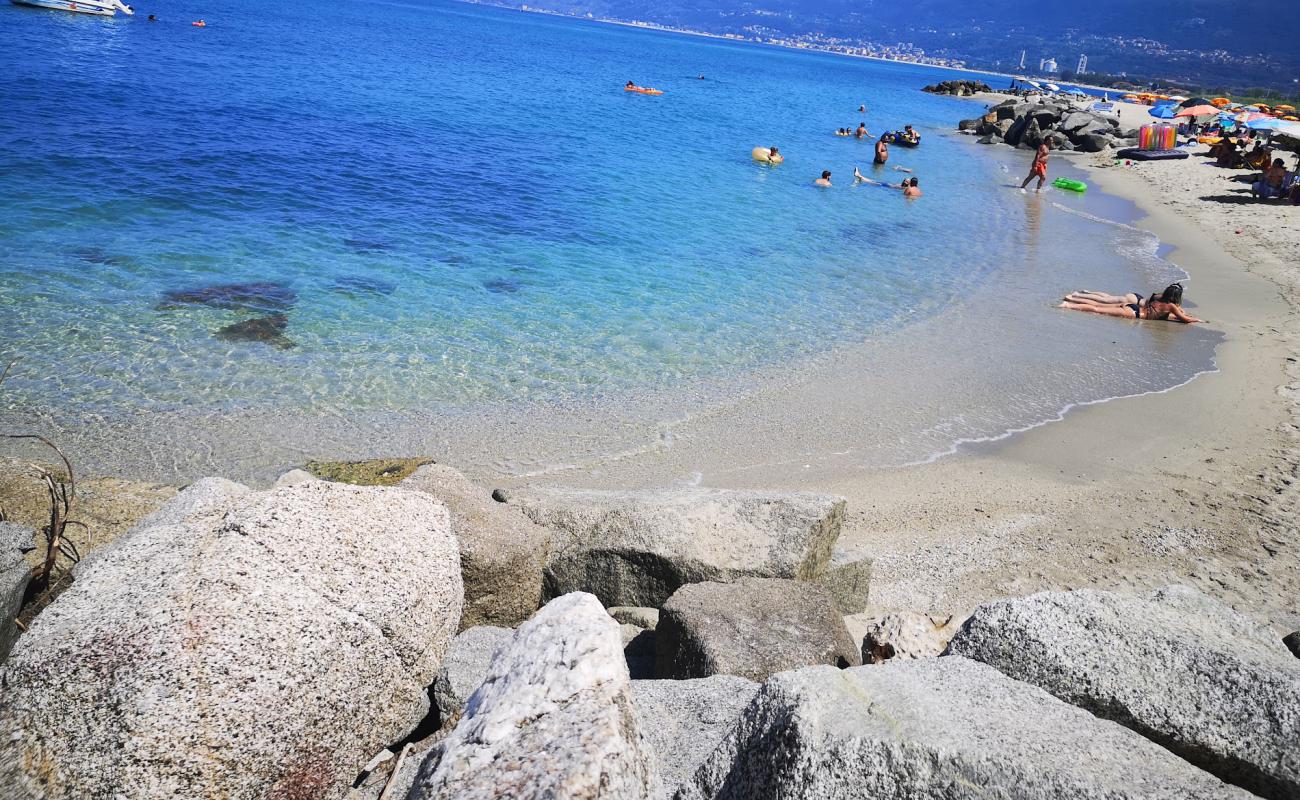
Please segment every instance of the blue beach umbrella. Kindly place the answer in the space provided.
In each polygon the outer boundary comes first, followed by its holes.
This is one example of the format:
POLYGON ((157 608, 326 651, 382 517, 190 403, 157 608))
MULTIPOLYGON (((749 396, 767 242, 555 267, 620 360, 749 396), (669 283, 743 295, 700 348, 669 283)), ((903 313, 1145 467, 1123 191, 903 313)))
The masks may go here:
POLYGON ((1285 123, 1281 120, 1273 118, 1264 118, 1249 121, 1245 123, 1245 127, 1254 130, 1278 130, 1285 127, 1285 123))
POLYGON ((1170 104, 1162 104, 1149 109, 1149 115, 1162 119, 1171 119, 1175 117, 1179 109, 1176 105, 1170 104))

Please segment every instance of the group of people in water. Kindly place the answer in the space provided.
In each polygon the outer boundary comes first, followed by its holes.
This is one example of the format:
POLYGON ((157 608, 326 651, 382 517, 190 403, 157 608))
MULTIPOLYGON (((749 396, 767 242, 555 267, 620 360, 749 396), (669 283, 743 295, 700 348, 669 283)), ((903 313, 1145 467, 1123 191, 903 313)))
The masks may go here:
MULTIPOLYGON (((1205 322, 1182 309, 1183 287, 1177 282, 1166 287, 1163 291, 1145 296, 1139 293, 1117 295, 1091 290, 1082 290, 1068 293, 1059 304, 1061 308, 1132 320, 1168 320, 1189 324, 1205 322)), ((1040 193, 1047 179, 1047 167, 1052 148, 1049 140, 1044 139, 1036 149, 1028 174, 1020 186, 1023 191, 1036 179, 1040 193)), ((891 184, 866 177, 856 166, 853 171, 854 185, 864 183, 900 190, 905 198, 916 198, 922 195, 917 177, 904 178, 899 184, 891 184)), ((754 159, 765 163, 778 164, 784 160, 777 147, 754 148, 754 159)), ((888 134, 876 140, 874 162, 877 167, 885 166, 889 157, 888 134)), ((853 131, 843 127, 836 131, 836 136, 853 136, 860 139, 870 136, 864 121, 853 131)), ((824 169, 813 184, 822 187, 832 187, 832 172, 824 169)), ((901 135, 912 136, 919 142, 919 136, 909 124, 901 135)), ((895 170, 910 173, 908 168, 894 166, 895 170)))
MULTIPOLYGON (((889 161, 889 142, 896 137, 903 137, 913 147, 920 143, 920 134, 910 125, 906 125, 904 131, 896 133, 890 132, 882 135, 875 141, 873 163, 878 167, 883 166, 889 161)), ((868 184, 901 190, 904 197, 915 198, 922 196, 918 178, 903 179, 899 184, 892 184, 865 177, 856 165, 853 172, 855 184, 868 184)), ((834 135, 844 137, 852 137, 862 140, 872 136, 863 120, 856 129, 838 128, 834 135)), ((769 149, 768 158, 760 158, 759 148, 755 150, 755 159, 769 163, 780 163, 781 158, 776 147, 769 149)), ((828 188, 832 186, 832 172, 824 169, 820 176, 814 180, 814 185, 828 188)), ((910 169, 895 167, 899 171, 910 173, 910 169)), ((865 105, 861 105, 858 112, 865 112, 865 105)))

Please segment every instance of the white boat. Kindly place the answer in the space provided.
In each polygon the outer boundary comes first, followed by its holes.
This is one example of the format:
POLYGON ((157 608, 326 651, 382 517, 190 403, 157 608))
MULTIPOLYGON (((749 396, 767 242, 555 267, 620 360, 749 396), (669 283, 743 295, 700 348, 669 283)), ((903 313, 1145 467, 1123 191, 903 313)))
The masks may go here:
POLYGON ((119 11, 129 15, 134 13, 133 8, 118 0, 12 0, 13 4, 104 16, 113 16, 119 11))

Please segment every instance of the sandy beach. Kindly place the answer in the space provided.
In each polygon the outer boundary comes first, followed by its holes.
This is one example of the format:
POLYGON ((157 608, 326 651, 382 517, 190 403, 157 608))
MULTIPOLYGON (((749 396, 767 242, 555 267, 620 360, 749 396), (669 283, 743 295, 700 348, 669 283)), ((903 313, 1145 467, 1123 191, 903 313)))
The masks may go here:
MULTIPOLYGON (((1068 157, 1087 172, 1095 188, 1133 200, 1147 216, 1138 223, 1175 248, 1169 257, 1189 271, 1188 294, 1199 314, 1228 336, 1218 353, 1220 371, 1165 394, 1120 400, 1074 411, 1065 420, 932 465, 884 473, 832 487, 856 500, 852 541, 877 557, 872 602, 957 612, 993 596, 1059 588, 1137 588, 1176 582, 1189 584, 1289 631, 1297 624, 1296 472, 1297 464, 1297 331, 1295 320, 1300 258, 1300 225, 1295 206, 1253 201, 1234 177, 1246 171, 1220 169, 1207 162, 1200 147, 1190 160, 1121 165, 1109 154, 1068 157)), ((1144 107, 1122 103, 1125 128, 1150 120, 1144 107)))

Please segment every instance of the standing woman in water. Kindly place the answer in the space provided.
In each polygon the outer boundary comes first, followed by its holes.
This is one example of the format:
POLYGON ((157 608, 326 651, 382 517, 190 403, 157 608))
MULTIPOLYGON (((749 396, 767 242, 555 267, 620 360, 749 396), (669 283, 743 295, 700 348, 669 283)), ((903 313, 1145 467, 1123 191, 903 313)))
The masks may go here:
POLYGON ((1181 307, 1183 290, 1180 284, 1170 284, 1158 297, 1154 295, 1146 299, 1136 292, 1121 296, 1092 291, 1076 291, 1066 296, 1058 307, 1123 318, 1143 320, 1166 320, 1170 319, 1189 324, 1205 321, 1187 314, 1181 307))

